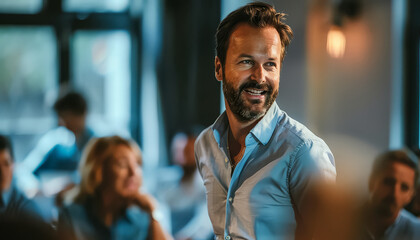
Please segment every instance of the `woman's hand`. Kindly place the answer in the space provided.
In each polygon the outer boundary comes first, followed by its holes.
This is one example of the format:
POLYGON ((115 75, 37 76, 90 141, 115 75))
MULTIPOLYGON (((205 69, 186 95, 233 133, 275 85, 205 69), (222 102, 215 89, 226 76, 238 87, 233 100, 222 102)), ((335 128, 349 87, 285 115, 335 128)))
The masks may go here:
POLYGON ((156 207, 156 201, 151 195, 139 192, 140 193, 135 194, 131 200, 132 204, 134 204, 138 206, 149 213, 152 214, 156 207))

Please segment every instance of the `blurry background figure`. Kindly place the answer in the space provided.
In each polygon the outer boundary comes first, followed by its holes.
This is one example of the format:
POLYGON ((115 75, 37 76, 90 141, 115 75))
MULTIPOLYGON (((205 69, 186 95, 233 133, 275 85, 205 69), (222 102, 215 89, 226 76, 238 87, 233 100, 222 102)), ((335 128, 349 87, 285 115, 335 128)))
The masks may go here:
POLYGON ((59 144, 49 151, 40 165, 35 170, 35 174, 39 176, 43 172, 53 170, 73 172, 77 170, 82 150, 87 143, 94 134, 92 130, 86 126, 86 119, 88 107, 85 98, 80 94, 76 92, 69 92, 58 99, 54 105, 54 109, 58 117, 58 125, 67 128, 74 136, 75 140, 73 145, 69 146, 59 144))
POLYGON ((369 190, 370 194, 369 199, 363 211, 363 227, 362 232, 364 239, 420 239, 420 221, 403 208, 411 201, 414 194, 419 173, 418 168, 418 158, 412 153, 407 150, 396 150, 386 152, 382 154, 375 160, 369 181, 369 190))
POLYGON ((39 195, 36 199, 40 204, 46 218, 53 220, 57 216, 51 209, 55 198, 56 205, 60 206, 62 202, 62 194, 79 181, 77 170, 82 151, 89 140, 94 135, 92 130, 86 126, 86 118, 88 111, 88 106, 84 97, 79 93, 72 91, 66 91, 57 99, 54 105, 54 109, 57 115, 59 127, 48 132, 42 137, 35 148, 28 155, 18 167, 19 186, 25 191, 28 196, 39 195))
POLYGON ((14 164, 13 151, 12 146, 9 140, 4 136, 0 134, 0 189, 1 193, 0 204, 0 218, 6 217, 9 218, 24 218, 28 216, 35 218, 33 219, 41 220, 41 216, 38 208, 35 203, 25 197, 16 187, 13 183, 13 174, 14 164))
POLYGON ((153 200, 147 195, 138 191, 142 183, 142 173, 141 169, 142 159, 140 150, 136 143, 116 136, 93 139, 86 149, 80 166, 81 180, 78 191, 73 203, 63 208, 60 213, 58 231, 71 239, 169 239, 159 224, 152 216, 154 208, 153 200))
POLYGON ((420 186, 418 182, 416 190, 415 195, 412 201, 406 208, 409 211, 415 216, 420 219, 420 186))
POLYGON ((194 152, 194 144, 197 136, 200 132, 201 128, 196 126, 185 132, 178 132, 173 138, 171 144, 171 152, 172 160, 175 165, 172 169, 177 174, 172 174, 170 178, 161 178, 157 194, 158 198, 168 209, 170 217, 172 234, 177 239, 212 239, 213 232, 210 220, 207 213, 205 190, 203 184, 196 167, 194 152))

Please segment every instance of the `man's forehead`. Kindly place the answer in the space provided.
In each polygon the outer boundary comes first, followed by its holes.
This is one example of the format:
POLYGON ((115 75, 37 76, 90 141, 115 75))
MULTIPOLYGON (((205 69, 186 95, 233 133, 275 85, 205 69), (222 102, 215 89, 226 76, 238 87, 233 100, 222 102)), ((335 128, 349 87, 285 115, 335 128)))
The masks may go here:
POLYGON ((280 58, 282 51, 282 47, 279 35, 277 31, 274 27, 269 27, 261 28, 253 27, 248 24, 243 24, 236 28, 230 37, 229 44, 227 51, 227 55, 229 55, 232 57, 239 58, 244 56, 253 57, 259 54, 274 59, 280 58))
POLYGON ((392 176, 397 177, 403 179, 413 179, 413 183, 414 185, 415 170, 409 166, 403 163, 397 162, 392 162, 388 164, 387 164, 385 168, 383 170, 381 175, 384 177, 390 177, 392 176))

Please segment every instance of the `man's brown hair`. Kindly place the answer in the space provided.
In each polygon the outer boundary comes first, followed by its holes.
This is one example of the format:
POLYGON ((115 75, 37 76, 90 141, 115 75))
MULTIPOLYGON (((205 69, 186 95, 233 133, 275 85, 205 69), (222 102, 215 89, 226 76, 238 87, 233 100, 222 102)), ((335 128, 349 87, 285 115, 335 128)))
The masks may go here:
POLYGON ((238 24, 242 23, 246 23, 254 27, 260 28, 269 27, 269 26, 273 27, 278 31, 281 41, 282 46, 281 57, 281 62, 283 61, 285 54, 285 50, 291 40, 293 33, 290 27, 283 22, 285 19, 285 14, 276 12, 273 6, 260 2, 252 2, 230 13, 218 26, 216 34, 216 55, 220 60, 223 66, 225 65, 226 55, 229 44, 229 40, 230 36, 238 24))
POLYGON ((414 153, 407 149, 397 150, 387 151, 381 154, 375 159, 370 177, 370 183, 385 169, 392 163, 400 163, 405 165, 411 168, 415 173, 414 186, 417 186, 418 179, 419 175, 418 164, 418 157, 414 153))

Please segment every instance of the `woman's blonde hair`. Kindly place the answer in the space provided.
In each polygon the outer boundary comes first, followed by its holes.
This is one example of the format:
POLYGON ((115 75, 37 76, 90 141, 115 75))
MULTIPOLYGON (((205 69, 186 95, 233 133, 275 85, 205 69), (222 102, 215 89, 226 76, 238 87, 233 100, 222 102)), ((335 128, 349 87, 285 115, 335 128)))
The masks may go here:
POLYGON ((140 166, 142 163, 141 151, 139 147, 133 140, 129 140, 118 136, 110 136, 108 137, 95 138, 90 140, 82 154, 81 161, 79 167, 79 171, 81 175, 81 181, 79 185, 79 189, 77 194, 75 198, 75 202, 83 202, 87 197, 94 196, 96 193, 103 180, 103 170, 105 161, 111 157, 115 147, 122 145, 130 148, 137 156, 140 166))

